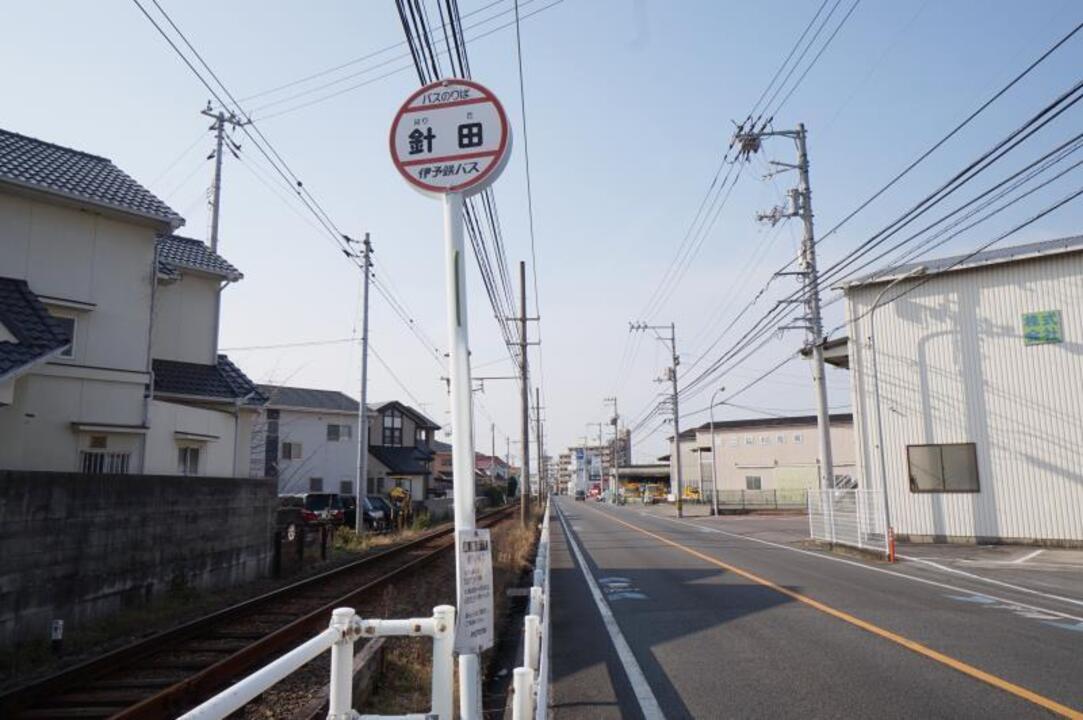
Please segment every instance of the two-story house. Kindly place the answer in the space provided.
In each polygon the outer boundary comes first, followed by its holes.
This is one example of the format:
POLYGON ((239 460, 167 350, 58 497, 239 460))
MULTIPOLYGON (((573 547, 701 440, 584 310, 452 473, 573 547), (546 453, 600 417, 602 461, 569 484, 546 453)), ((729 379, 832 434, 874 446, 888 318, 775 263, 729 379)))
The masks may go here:
POLYGON ((260 385, 259 390, 267 399, 262 418, 254 430, 252 446, 252 468, 262 476, 277 479, 280 494, 311 492, 335 492, 352 495, 355 491, 358 455, 358 401, 338 391, 324 390, 276 385, 260 385))
POLYGON ((151 377, 151 324, 156 268, 156 236, 170 233, 184 222, 180 216, 107 159, 0 130, 0 382, 0 468, 100 472, 143 472, 146 462, 150 399, 146 391, 151 377))
POLYGON ((91 473, 149 473, 247 476, 246 404, 259 398, 252 383, 225 358, 216 354, 219 293, 223 283, 239 279, 240 274, 200 242, 173 236, 183 218, 105 158, 0 130, 0 467, 7 469, 72 471, 91 473))
POLYGON ((419 411, 397 401, 368 404, 370 416, 369 429, 369 444, 368 493, 384 495, 393 485, 409 489, 412 500, 423 500, 429 497, 432 477, 431 463, 434 458, 432 447, 435 432, 440 427, 419 411))

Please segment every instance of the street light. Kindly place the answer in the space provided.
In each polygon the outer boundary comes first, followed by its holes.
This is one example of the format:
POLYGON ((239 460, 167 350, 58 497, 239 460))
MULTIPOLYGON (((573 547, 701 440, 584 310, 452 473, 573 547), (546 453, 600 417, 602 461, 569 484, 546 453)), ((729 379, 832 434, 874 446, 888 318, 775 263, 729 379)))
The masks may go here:
POLYGON ((868 339, 872 353, 872 362, 879 459, 881 481, 882 485, 885 544, 887 544, 890 524, 890 517, 883 434, 877 351, 874 339, 875 331, 875 312, 880 305, 885 294, 894 286, 905 280, 925 274, 928 269, 924 266, 918 266, 909 272, 893 280, 879 293, 869 312, 869 334, 868 339))
POLYGON ((717 480, 715 431, 713 410, 715 406, 715 399, 718 393, 724 391, 725 387, 723 386, 714 391, 711 397, 710 408, 711 462, 712 496, 712 515, 716 516, 719 514, 718 501, 718 489, 717 480))

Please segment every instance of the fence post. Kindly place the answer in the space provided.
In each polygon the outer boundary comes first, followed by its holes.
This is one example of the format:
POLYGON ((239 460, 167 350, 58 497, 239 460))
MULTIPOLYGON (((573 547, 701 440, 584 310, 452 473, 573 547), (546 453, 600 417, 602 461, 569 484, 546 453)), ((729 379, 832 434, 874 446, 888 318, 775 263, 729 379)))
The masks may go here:
POLYGON ((853 493, 855 507, 857 534, 856 532, 858 549, 864 549, 864 544, 862 538, 864 532, 865 520, 862 505, 862 498, 858 495, 858 491, 855 489, 848 492, 853 493))
POLYGON ((513 669, 513 693, 512 716, 513 720, 527 720, 534 716, 533 699, 533 671, 525 666, 513 669))
POLYGON ((530 588, 529 615, 542 616, 543 598, 543 590, 540 586, 536 585, 530 588))
POLYGON ((452 720, 454 704, 454 665, 455 607, 441 604, 433 609, 434 627, 433 642, 432 691, 433 714, 440 720, 452 720))
POLYGON ((774 488, 773 492, 774 504, 774 508, 776 511, 779 509, 778 500, 778 490, 774 488))
POLYGON ((352 689, 353 663, 355 632, 353 628, 355 613, 354 608, 339 608, 334 610, 330 626, 340 633, 331 648, 331 670, 328 720, 348 719, 352 711, 352 689))
POLYGON ((540 618, 536 615, 527 615, 525 619, 524 630, 524 664, 532 671, 536 672, 539 668, 540 650, 540 618))

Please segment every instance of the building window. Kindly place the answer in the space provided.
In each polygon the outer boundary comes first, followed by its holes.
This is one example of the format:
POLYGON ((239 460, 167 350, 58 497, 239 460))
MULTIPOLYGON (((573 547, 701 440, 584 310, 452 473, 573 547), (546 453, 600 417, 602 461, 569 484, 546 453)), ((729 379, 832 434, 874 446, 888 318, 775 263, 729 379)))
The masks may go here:
POLYGON ((65 333, 71 339, 71 343, 57 355, 62 358, 74 358, 74 352, 76 325, 76 318, 72 317, 60 317, 54 316, 53 318, 63 329, 65 333))
POLYGON ((746 484, 746 489, 751 490, 758 490, 762 489, 762 478, 759 476, 745 476, 746 484))
POLYGON ((751 435, 746 435, 744 441, 745 446, 750 446, 754 445, 754 439, 751 435))
POLYGON ((391 410, 383 415, 383 430, 382 445, 397 447, 402 446, 403 438, 403 420, 401 412, 397 410, 391 410))
POLYGON ((785 443, 785 436, 780 434, 776 436, 776 443, 780 445, 786 444, 785 443))
POLYGON ((327 427, 327 440, 335 442, 345 439, 350 439, 352 435, 352 429, 350 425, 328 424, 327 427))
POLYGON ((80 455, 81 472, 87 474, 127 474, 129 470, 130 453, 122 452, 82 451, 80 455))
POLYGON ((769 436, 763 435, 764 436, 760 436, 760 444, 763 446, 769 445, 770 441, 770 437, 769 436))
POLYGON ((795 433, 793 436, 793 442, 796 444, 801 444, 803 441, 803 434, 801 433, 795 433))
POLYGON ((975 443, 961 443, 959 444, 915 445, 907 446, 907 457, 911 492, 974 493, 980 491, 977 464, 975 443))
POLYGON ((385 479, 381 477, 379 478, 368 478, 367 484, 368 486, 368 494, 374 495, 383 494, 385 487, 385 479))
POLYGON ((426 430, 420 427, 415 430, 415 446, 421 447, 422 446, 427 446, 426 430))
POLYGON ((327 441, 338 441, 340 438, 340 426, 336 424, 327 424, 327 441))
POLYGON ((354 484, 352 480, 341 480, 340 485, 339 494, 347 496, 352 496, 354 493, 354 484))
POLYGON ((199 463, 200 451, 198 447, 180 447, 178 450, 178 473, 182 475, 189 475, 193 476, 199 474, 199 463))
POLYGON ((319 477, 309 477, 309 492, 323 492, 323 479, 319 477))
POLYGON ((302 443, 296 442, 287 442, 282 442, 282 459, 287 460, 297 460, 302 458, 302 443))

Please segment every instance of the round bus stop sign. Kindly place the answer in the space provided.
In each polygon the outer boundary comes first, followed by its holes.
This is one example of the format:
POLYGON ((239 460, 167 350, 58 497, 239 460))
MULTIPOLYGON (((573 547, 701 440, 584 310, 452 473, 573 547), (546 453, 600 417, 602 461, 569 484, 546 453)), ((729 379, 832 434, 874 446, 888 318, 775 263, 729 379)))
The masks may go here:
POLYGON ((389 145, 395 166, 407 181, 423 192, 431 194, 457 193, 474 194, 493 182, 503 169, 510 154, 511 134, 507 117, 501 104, 489 90, 474 81, 453 78, 439 81, 423 87, 408 98, 398 111, 391 127, 389 145))

